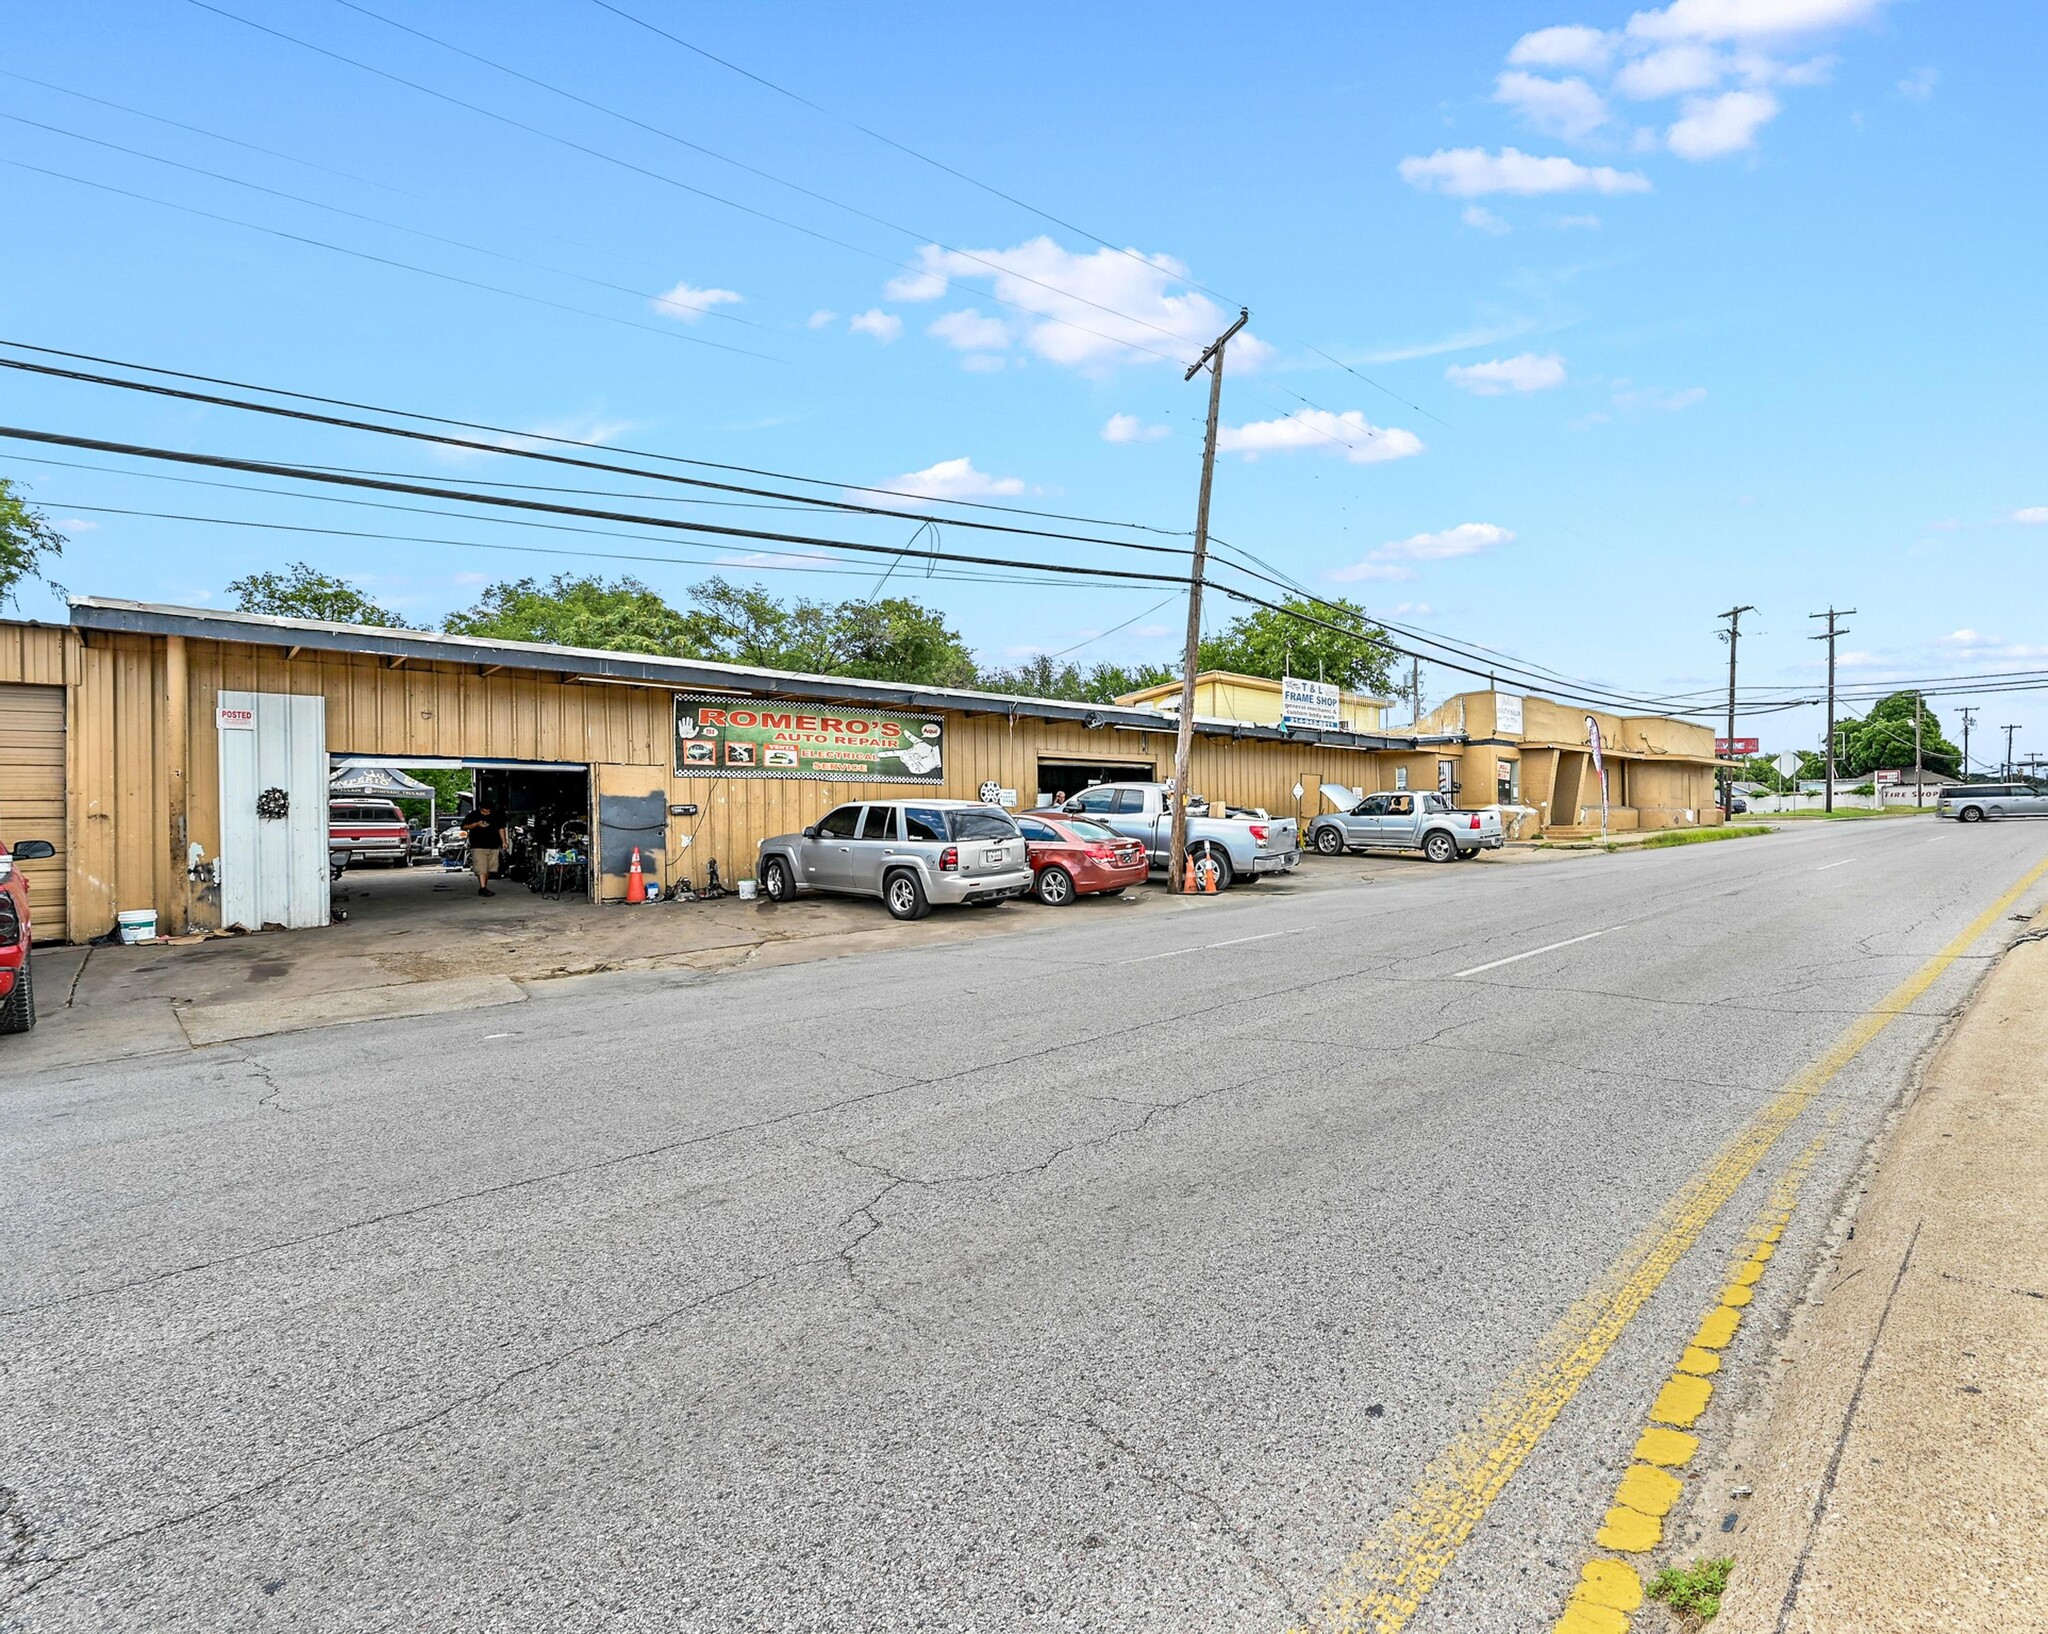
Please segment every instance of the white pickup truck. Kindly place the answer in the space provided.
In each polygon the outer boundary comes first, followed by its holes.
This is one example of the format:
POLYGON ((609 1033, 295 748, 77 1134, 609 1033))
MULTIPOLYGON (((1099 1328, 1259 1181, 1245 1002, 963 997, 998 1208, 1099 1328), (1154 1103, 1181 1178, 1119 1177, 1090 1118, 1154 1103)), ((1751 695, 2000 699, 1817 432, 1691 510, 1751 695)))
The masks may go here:
MULTIPOLYGON (((1292 818, 1209 816, 1213 809, 1198 798, 1190 808, 1187 830, 1188 853, 1204 883, 1212 879, 1217 890, 1227 889, 1236 878, 1251 879, 1296 868, 1300 859, 1299 824, 1292 818)), ((1124 835, 1144 841, 1153 870, 1168 868, 1172 826, 1170 796, 1164 783, 1133 782, 1094 785, 1063 805, 1067 814, 1083 814, 1124 835)))
MULTIPOLYGON (((1334 856, 1362 849, 1419 849, 1432 863, 1475 858, 1481 850, 1502 848, 1505 841, 1499 809, 1460 811, 1442 794, 1425 791, 1398 791, 1364 796, 1334 812, 1319 815, 1311 825, 1309 842, 1319 854, 1334 856)), ((1325 796, 1335 798, 1339 791, 1326 783, 1325 796)))

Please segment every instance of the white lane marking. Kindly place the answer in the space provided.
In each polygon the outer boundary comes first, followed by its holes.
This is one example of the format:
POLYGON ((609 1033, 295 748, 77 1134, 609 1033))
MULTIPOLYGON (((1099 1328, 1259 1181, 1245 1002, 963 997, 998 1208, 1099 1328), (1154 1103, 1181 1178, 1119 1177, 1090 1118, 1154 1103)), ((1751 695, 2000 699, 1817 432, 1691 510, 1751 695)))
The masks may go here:
POLYGON ((1546 953, 1582 943, 1613 932, 1624 927, 1618 925, 1532 949, 1453 973, 1448 979, 1457 979, 1481 973, 1546 953))
POLYGON ((1170 950, 1165 952, 1118 961, 1119 964, 1133 964, 1180 956, 1198 951, 1203 951, 1300 933, 1305 927, 1295 927, 1288 929, 1170 950))
POLYGON ((1846 858, 1835 862, 1819 866, 1815 871, 1825 871, 1830 868, 1842 866, 1846 865, 1856 860, 1855 858, 1846 858))

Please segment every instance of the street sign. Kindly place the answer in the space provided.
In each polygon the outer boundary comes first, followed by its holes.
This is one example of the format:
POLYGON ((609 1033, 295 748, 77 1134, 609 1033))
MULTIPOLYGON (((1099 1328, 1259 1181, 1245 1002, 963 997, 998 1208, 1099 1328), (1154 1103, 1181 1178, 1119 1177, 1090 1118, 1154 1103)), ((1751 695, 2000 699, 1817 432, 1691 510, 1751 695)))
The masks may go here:
POLYGON ((1715 752, 1718 757, 1741 756, 1753 756, 1759 753, 1759 739, 1754 737, 1721 737, 1717 736, 1715 740, 1715 752))
POLYGON ((1780 754, 1776 757, 1775 764, 1782 777, 1789 779, 1796 778, 1799 770, 1799 757, 1796 752, 1788 751, 1780 754))

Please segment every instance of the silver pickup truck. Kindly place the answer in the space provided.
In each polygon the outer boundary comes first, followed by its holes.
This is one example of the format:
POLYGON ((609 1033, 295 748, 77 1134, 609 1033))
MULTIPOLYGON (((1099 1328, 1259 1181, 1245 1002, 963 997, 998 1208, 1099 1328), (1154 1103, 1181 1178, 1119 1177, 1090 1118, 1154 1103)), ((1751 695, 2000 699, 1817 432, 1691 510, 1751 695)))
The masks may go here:
MULTIPOLYGON (((1399 791, 1365 796, 1347 808, 1318 816, 1311 825, 1309 843, 1321 854, 1333 856, 1362 849, 1419 849, 1432 863, 1474 858, 1484 849, 1499 849, 1505 842, 1499 810, 1466 811, 1455 808, 1445 796, 1427 791, 1399 791)), ((1335 792, 1331 785, 1325 785, 1326 795, 1335 792)))
MULTIPOLYGON (((1213 879, 1216 890, 1226 889, 1238 878, 1250 879, 1294 869, 1300 861, 1299 826, 1293 818, 1211 816, 1199 797, 1189 811, 1187 848, 1200 876, 1213 879)), ((1164 784, 1153 782, 1098 784, 1067 801, 1062 809, 1069 814, 1085 814, 1117 832, 1144 841, 1153 870, 1169 867, 1172 828, 1170 797, 1164 784)))

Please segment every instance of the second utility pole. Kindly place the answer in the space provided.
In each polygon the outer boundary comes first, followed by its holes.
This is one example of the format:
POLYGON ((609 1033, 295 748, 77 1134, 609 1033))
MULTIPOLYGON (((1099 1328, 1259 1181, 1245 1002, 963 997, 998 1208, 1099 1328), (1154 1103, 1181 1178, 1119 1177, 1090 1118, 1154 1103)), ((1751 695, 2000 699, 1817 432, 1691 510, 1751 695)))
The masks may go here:
POLYGON ((1808 615, 1813 618, 1826 618, 1829 624, 1825 635, 1811 638, 1828 642, 1827 725, 1824 810, 1831 813, 1834 809, 1834 797, 1836 774, 1835 711, 1836 641, 1839 634, 1849 633, 1836 624, 1838 617, 1852 615, 1856 609, 1838 610, 1831 608, 1825 612, 1808 615))
POLYGON ((1966 783, 1970 780, 1970 761, 1969 746, 1973 717, 1977 710, 1975 706, 1960 708, 1963 730, 1962 761, 1959 771, 1959 781, 1966 783))
POLYGON ((1212 373, 1191 569, 1180 713, 1176 737, 1168 882, 1169 890, 1179 892, 1184 888, 1187 864, 1187 813, 1190 794, 1190 764, 1195 708, 1195 688, 1201 632, 1201 603, 1206 561, 1211 492, 1218 428, 1224 347, 1248 323, 1248 309, 1241 308, 1239 317, 1187 370, 1183 380, 1190 381, 1206 364, 1212 373))
MULTIPOLYGON (((1731 759, 1735 756, 1737 648, 1740 616, 1745 612, 1757 610, 1752 606, 1745 605, 1732 608, 1718 617, 1728 620, 1728 628, 1724 635, 1730 648, 1727 717, 1727 755, 1719 758, 1731 759)), ((1734 774, 1732 768, 1722 774, 1723 785, 1721 803, 1724 819, 1731 814, 1734 774)))

